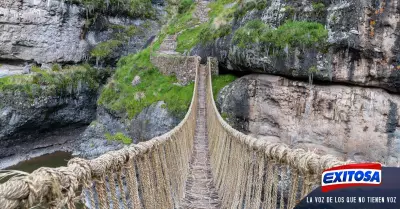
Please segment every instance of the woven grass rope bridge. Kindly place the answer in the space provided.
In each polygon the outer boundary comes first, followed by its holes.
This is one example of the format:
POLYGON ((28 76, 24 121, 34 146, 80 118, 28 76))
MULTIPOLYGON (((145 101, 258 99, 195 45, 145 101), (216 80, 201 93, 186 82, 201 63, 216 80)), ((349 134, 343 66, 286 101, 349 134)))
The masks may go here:
POLYGON ((69 161, 67 167, 51 168, 41 168, 28 175, 18 175, 0 185, 0 209, 35 208, 65 208, 72 209, 82 207, 93 209, 145 208, 150 209, 187 208, 283 208, 293 208, 296 203, 316 186, 320 185, 320 176, 323 170, 329 167, 346 164, 331 156, 322 156, 299 149, 291 149, 284 144, 271 144, 240 133, 226 123, 218 112, 213 98, 211 72, 211 57, 206 65, 200 65, 200 57, 196 57, 196 73, 194 93, 190 107, 185 117, 179 125, 169 132, 152 140, 133 145, 120 150, 107 153, 93 160, 75 158, 69 161))

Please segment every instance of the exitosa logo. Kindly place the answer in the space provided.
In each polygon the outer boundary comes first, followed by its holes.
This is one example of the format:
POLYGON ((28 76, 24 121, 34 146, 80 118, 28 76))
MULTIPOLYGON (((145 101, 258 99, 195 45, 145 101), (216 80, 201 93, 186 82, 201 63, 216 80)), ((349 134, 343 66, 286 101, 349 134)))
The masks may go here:
POLYGON ((327 192, 335 189, 351 187, 360 186, 376 186, 381 184, 381 178, 382 180, 381 171, 382 166, 378 163, 362 163, 360 164, 352 164, 334 167, 326 170, 322 173, 322 191, 327 192))

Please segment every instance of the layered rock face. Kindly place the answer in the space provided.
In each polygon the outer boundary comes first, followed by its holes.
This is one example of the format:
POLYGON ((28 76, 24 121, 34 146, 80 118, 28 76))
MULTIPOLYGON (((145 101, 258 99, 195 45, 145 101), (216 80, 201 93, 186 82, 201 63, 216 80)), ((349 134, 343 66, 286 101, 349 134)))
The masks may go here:
POLYGON ((83 59, 89 46, 82 36, 81 32, 84 25, 84 20, 80 15, 84 10, 76 5, 69 5, 59 1, 43 1, 39 0, 19 1, 10 0, 0 2, 0 22, 3 22, 0 26, 1 33, 0 40, 2 47, 0 51, 0 56, 2 59, 23 60, 34 60, 40 63, 55 62, 78 62, 83 59))
POLYGON ((217 100, 218 106, 223 116, 227 117, 227 121, 239 130, 267 140, 284 142, 294 147, 306 148, 321 154, 333 154, 347 159, 385 162, 392 165, 399 163, 400 139, 399 116, 400 95, 390 94, 381 89, 356 87, 352 86, 334 85, 330 86, 318 85, 311 86, 305 82, 295 81, 277 76, 252 74, 241 78, 221 90, 217 100))
POLYGON ((113 135, 117 133, 122 133, 131 138, 133 143, 137 143, 148 140, 161 135, 173 129, 182 120, 170 114, 167 109, 163 108, 164 102, 160 101, 153 104, 146 108, 131 120, 116 118, 113 114, 108 113, 106 109, 99 107, 97 111, 97 119, 86 130, 83 134, 81 142, 77 145, 75 150, 74 155, 79 155, 88 158, 93 158, 109 151, 119 149, 124 146, 119 142, 106 140, 104 135, 109 134, 113 135))
MULTIPOLYGON (((36 138, 41 132, 73 125, 78 127, 88 124, 95 119, 96 113, 96 109, 97 91, 86 86, 82 85, 74 94, 61 96, 42 96, 33 99, 23 93, 13 93, 15 94, 1 92, 0 95, 2 99, 0 103, 0 158, 15 154, 16 150, 19 152, 18 147, 25 143, 35 143, 35 141, 30 141, 30 138, 36 138)), ((53 143, 59 143, 55 141, 53 143)))
MULTIPOLYGON (((161 0, 151 2, 149 10, 155 11, 152 17, 134 16, 126 11, 132 8, 121 8, 120 5, 106 9, 101 9, 92 10, 81 4, 70 3, 78 1, 50 0, 5 0, 0 2, 0 78, 18 74, 29 74, 32 69, 31 65, 36 65, 49 72, 53 70, 54 65, 58 65, 58 71, 66 64, 79 64, 88 60, 94 62, 93 49, 100 46, 98 53, 100 64, 113 65, 120 57, 128 54, 135 53, 148 45, 159 30, 165 17, 165 2, 161 0)), ((86 126, 98 117, 98 121, 104 122, 105 126, 110 127, 101 133, 96 139, 104 139, 104 134, 120 131, 119 124, 125 126, 122 119, 97 111, 97 101, 99 88, 105 81, 105 76, 96 82, 96 88, 90 88, 85 85, 85 80, 79 83, 77 89, 69 89, 67 82, 65 90, 73 92, 69 94, 56 93, 51 96, 43 94, 33 98, 24 91, 16 90, 0 91, 0 144, 0 158, 16 154, 24 155, 28 147, 43 146, 48 147, 59 144, 58 140, 48 140, 42 143, 38 143, 37 135, 47 131, 70 126, 79 127, 86 126), (24 144, 25 149, 16 145, 24 144)), ((159 134, 177 123, 164 118, 160 119, 162 124, 158 126, 152 121, 148 122, 148 117, 155 118, 149 112, 143 111, 138 117, 137 124, 146 122, 150 124, 143 132, 143 139, 151 138, 152 134, 159 134)), ((122 147, 119 143, 106 143, 102 140, 99 145, 102 152, 96 154, 102 154, 104 150, 122 147)), ((83 136, 83 140, 88 139, 92 129, 89 128, 83 136)), ((127 134, 137 140, 139 134, 127 134)), ((48 88, 46 84, 39 84, 39 88, 48 88)), ((156 106, 160 109, 159 105, 154 104, 149 111, 153 110, 156 106)), ((158 118, 165 116, 159 111, 154 113, 159 113, 158 118)), ((92 143, 87 142, 88 147, 92 147, 92 143)), ((0 85, 7 85, 7 81, 3 84, 0 80, 0 85)))
MULTIPOLYGON (((50 0, 26 0, 20 1, 6 0, 0 2, 0 36, 0 60, 11 61, 13 60, 25 62, 48 63, 76 63, 84 61, 90 56, 89 51, 99 43, 113 38, 114 34, 119 32, 108 26, 112 25, 125 26, 134 25, 143 31, 130 37, 128 42, 115 53, 114 58, 130 53, 134 53, 143 47, 151 36, 155 35, 160 27, 160 24, 156 20, 136 19, 122 16, 118 17, 109 16, 100 14, 95 21, 88 25, 87 12, 82 6, 68 3, 68 1, 50 0)), ((160 18, 162 18, 163 7, 154 6, 160 13, 160 18)))
POLYGON ((267 73, 305 79, 309 77, 309 69, 315 65, 316 69, 313 79, 325 81, 353 83, 357 85, 381 87, 396 92, 400 92, 400 47, 400 30, 399 26, 400 20, 400 2, 396 0, 380 0, 376 1, 368 0, 351 0, 317 1, 323 4, 315 4, 318 2, 309 0, 301 1, 293 1, 273 0, 267 2, 265 8, 260 10, 254 9, 247 11, 244 16, 232 22, 232 33, 215 41, 207 46, 199 46, 192 50, 192 54, 199 53, 203 58, 210 55, 218 58, 221 67, 234 71, 243 71, 267 73), (277 28, 287 20, 306 21, 318 22, 325 26, 328 31, 328 40, 329 50, 323 51, 305 47, 287 47, 282 50, 273 47, 267 43, 269 50, 265 50, 261 43, 257 43, 241 48, 232 40, 236 30, 252 20, 260 20, 272 28, 277 28))

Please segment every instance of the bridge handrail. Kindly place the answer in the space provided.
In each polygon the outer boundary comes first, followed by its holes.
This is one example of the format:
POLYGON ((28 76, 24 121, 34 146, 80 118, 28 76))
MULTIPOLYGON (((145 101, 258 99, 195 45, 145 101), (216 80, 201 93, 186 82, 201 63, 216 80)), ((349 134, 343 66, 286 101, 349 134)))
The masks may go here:
POLYGON ((242 205, 247 204, 244 208, 259 208, 260 204, 276 206, 278 189, 282 199, 285 195, 290 200, 286 201, 288 208, 293 208, 296 203, 314 187, 320 185, 322 170, 336 166, 349 163, 338 160, 336 157, 328 155, 321 156, 312 152, 308 152, 302 149, 292 149, 283 143, 269 143, 262 139, 258 139, 244 134, 231 127, 222 117, 219 113, 213 96, 211 68, 211 63, 209 57, 207 71, 207 110, 208 132, 210 147, 211 163, 215 182, 223 203, 223 208, 235 208, 242 205), (297 186, 299 181, 302 185, 300 198, 296 195, 299 189, 297 186), (261 185, 271 188, 272 193, 266 192, 261 185), (264 179, 264 175, 268 176, 273 179, 264 179), (292 182, 292 187, 289 189, 288 182, 292 182), (261 196, 262 191, 264 191, 264 197, 261 196), (290 174, 291 178, 285 180, 290 174), (282 188, 286 185, 286 190, 282 188), (259 174, 256 175, 256 169, 259 174))
POLYGON ((184 194, 185 182, 188 174, 189 162, 192 151, 196 119, 199 70, 200 58, 196 56, 196 78, 190 107, 183 120, 173 129, 169 132, 145 142, 129 146, 120 150, 106 153, 92 160, 77 158, 71 159, 66 167, 52 168, 40 168, 28 175, 13 177, 4 183, 0 184, 0 208, 4 209, 27 208, 38 206, 49 208, 75 208, 75 203, 85 199, 84 204, 102 209, 111 203, 117 206, 123 204, 127 209, 129 203, 135 208, 171 208, 179 206, 184 194), (125 191, 124 186, 130 194, 128 198, 122 198, 117 191, 125 191), (107 188, 111 194, 111 200, 107 194, 107 188), (158 195, 153 196, 156 190, 158 195))

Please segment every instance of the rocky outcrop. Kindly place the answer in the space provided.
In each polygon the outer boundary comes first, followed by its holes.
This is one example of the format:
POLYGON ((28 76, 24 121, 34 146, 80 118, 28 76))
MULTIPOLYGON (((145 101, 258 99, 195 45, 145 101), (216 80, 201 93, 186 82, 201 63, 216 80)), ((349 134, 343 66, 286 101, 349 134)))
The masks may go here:
POLYGON ((385 0, 371 1, 358 0, 352 1, 348 0, 324 1, 320 4, 309 0, 301 1, 289 0, 291 1, 273 0, 267 2, 265 8, 261 9, 257 8, 251 9, 231 23, 232 32, 227 36, 218 39, 212 43, 205 46, 199 45, 192 50, 191 54, 199 54, 204 58, 208 56, 214 56, 218 58, 221 67, 228 70, 256 72, 287 76, 295 78, 308 79, 310 74, 310 68, 315 67, 314 80, 329 82, 348 83, 365 86, 381 87, 391 91, 400 92, 400 86, 400 29, 399 25, 400 19, 400 2, 396 0, 385 0), (286 20, 309 21, 324 24, 328 32, 328 37, 326 41, 329 46, 327 51, 304 47, 296 47, 281 49, 267 46, 267 51, 260 42, 241 48, 232 41, 233 34, 246 23, 253 20, 260 20, 273 28, 283 25, 286 20))
POLYGON ((33 99, 23 93, 6 94, 0 93, 2 100, 0 103, 0 158, 15 154, 14 150, 8 147, 18 147, 17 145, 23 142, 29 141, 30 136, 34 136, 39 134, 44 131, 52 130, 71 125, 84 125, 88 124, 95 119, 97 94, 97 91, 84 86, 77 93, 72 95, 62 96, 42 96, 33 99))
POLYGON ((119 149, 124 146, 121 142, 117 142, 112 140, 107 140, 105 136, 107 134, 115 135, 117 133, 121 133, 131 138, 133 143, 137 143, 148 140, 161 135, 173 129, 180 121, 180 119, 174 116, 164 107, 165 103, 161 101, 153 104, 146 108, 131 120, 118 118, 112 114, 108 113, 106 109, 99 107, 97 113, 97 120, 88 127, 82 136, 82 140, 77 146, 74 155, 79 155, 88 158, 94 158, 108 151, 119 149))
POLYGON ((400 96, 395 94, 391 94, 381 89, 339 85, 328 86, 324 85, 315 85, 310 87, 309 83, 291 80, 277 76, 251 74, 238 79, 221 90, 217 99, 218 108, 227 121, 237 129, 266 140, 284 142, 294 147, 305 148, 320 154, 333 154, 347 159, 385 162, 391 165, 395 165, 399 162, 400 140, 399 110, 400 96))
MULTIPOLYGON (((4 148, 0 149, 2 153, 5 152, 8 157, 0 156, 0 169, 8 169, 8 167, 18 164, 22 161, 26 161, 32 159, 31 163, 28 161, 24 168, 36 168, 36 166, 41 166, 42 161, 33 159, 34 158, 59 151, 71 153, 74 149, 74 144, 76 144, 79 138, 80 134, 82 134, 86 127, 86 126, 77 125, 73 125, 66 127, 53 129, 37 135, 26 136, 25 140, 22 140, 17 144, 4 148)), ((54 159, 53 156, 46 156, 47 160, 48 160, 46 166, 55 166, 54 162, 60 162, 60 159, 54 159)), ((63 166, 67 164, 66 160, 69 160, 64 158, 62 161, 64 161, 63 166)), ((17 171, 21 168, 19 165, 17 171)), ((15 170, 15 168, 10 168, 11 170, 15 170)))
POLYGON ((34 146, 38 141, 42 141, 47 144, 46 147, 50 147, 52 143, 57 144, 56 140, 44 141, 40 138, 44 133, 71 126, 78 127, 87 126, 91 121, 95 119, 98 93, 99 88, 110 75, 111 71, 107 69, 96 69, 85 66, 76 66, 56 71, 47 70, 42 69, 25 76, 8 77, 0 79, 0 158, 2 158, 22 152, 20 149, 23 143, 25 147, 34 146))
POLYGON ((87 19, 87 12, 83 6, 68 3, 68 1, 53 0, 49 1, 42 0, 24 1, 5 0, 0 2, 0 44, 2 46, 0 50, 0 58, 1 62, 15 61, 24 61, 40 63, 78 63, 86 60, 90 56, 89 51, 99 43, 112 39, 121 32, 121 26, 136 26, 138 32, 134 34, 129 34, 128 40, 110 57, 114 59, 129 53, 134 53, 142 48, 148 39, 152 36, 156 34, 160 27, 160 23, 156 19, 158 18, 162 19, 164 14, 163 10, 163 6, 152 5, 158 12, 154 20, 146 19, 124 17, 124 16, 115 17, 119 11, 114 11, 110 15, 100 14, 96 15, 95 21, 91 18, 87 19))

